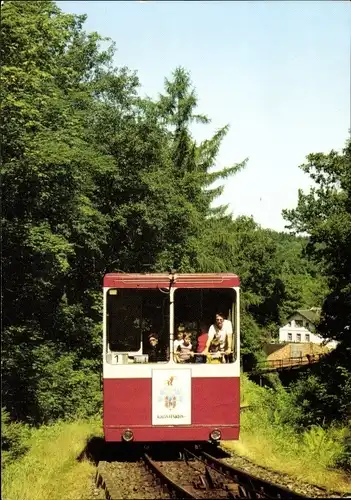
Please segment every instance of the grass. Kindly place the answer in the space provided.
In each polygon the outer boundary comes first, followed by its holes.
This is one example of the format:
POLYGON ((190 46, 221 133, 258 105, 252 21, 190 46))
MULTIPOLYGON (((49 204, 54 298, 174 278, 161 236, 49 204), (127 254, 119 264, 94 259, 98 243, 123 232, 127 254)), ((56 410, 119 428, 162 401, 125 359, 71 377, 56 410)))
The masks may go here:
POLYGON ((2 479, 2 487, 3 497, 7 500, 75 500, 91 498, 90 484, 95 471, 94 465, 86 460, 78 462, 77 458, 84 448, 90 436, 102 436, 102 428, 101 419, 89 420, 79 420, 72 422, 60 422, 50 426, 46 426, 33 430, 29 439, 29 450, 24 456, 7 466, 3 472, 2 479))
POLYGON ((243 412, 241 416, 241 428, 239 442, 231 441, 223 442, 224 447, 230 448, 240 455, 261 466, 280 472, 286 473, 299 480, 340 492, 346 493, 351 491, 351 478, 341 471, 333 468, 336 458, 342 450, 342 437, 346 429, 333 429, 325 430, 320 427, 313 427, 302 434, 298 434, 286 425, 280 424, 266 405, 267 395, 267 389, 259 387, 244 376, 242 384, 242 405, 254 405, 254 409, 243 412))
MULTIPOLYGON (((326 431, 319 427, 315 427, 299 435, 289 427, 279 422, 279 416, 269 406, 272 401, 272 394, 266 389, 258 386, 242 376, 242 396, 241 405, 255 406, 253 410, 247 409, 241 416, 241 431, 239 441, 222 442, 224 446, 262 466, 279 472, 286 473, 297 479, 347 494, 351 489, 351 480, 346 474, 333 468, 335 458, 341 450, 344 429, 330 429, 326 431)), ((91 497, 91 485, 95 470, 94 465, 86 460, 78 462, 77 458, 83 450, 91 436, 102 436, 102 428, 101 417, 93 420, 78 420, 74 422, 62 422, 32 430, 26 439, 29 450, 25 455, 5 467, 2 477, 3 498, 10 500, 83 500, 91 497)))

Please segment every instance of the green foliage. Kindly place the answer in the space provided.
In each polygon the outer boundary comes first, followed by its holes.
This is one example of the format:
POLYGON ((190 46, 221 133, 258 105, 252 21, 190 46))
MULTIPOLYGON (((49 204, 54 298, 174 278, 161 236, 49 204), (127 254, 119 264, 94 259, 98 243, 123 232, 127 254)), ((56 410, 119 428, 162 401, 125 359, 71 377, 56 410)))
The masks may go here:
POLYGON ((295 455, 304 463, 312 461, 315 465, 327 468, 341 466, 347 469, 349 457, 349 430, 347 426, 333 425, 326 429, 316 423, 312 423, 303 427, 298 427, 299 420, 304 414, 303 408, 296 404, 295 395, 285 390, 280 384, 276 384, 274 388, 268 388, 260 387, 247 379, 246 375, 242 375, 241 388, 245 402, 253 408, 243 414, 241 425, 242 431, 258 438, 257 431, 265 436, 274 450, 280 455, 284 455, 289 458, 295 455))
POLYGON ((351 248, 350 244, 351 236, 351 140, 349 139, 342 153, 331 152, 327 155, 321 153, 308 155, 308 162, 300 167, 305 172, 309 174, 315 185, 306 195, 300 190, 297 209, 283 211, 285 217, 290 223, 290 228, 298 232, 307 232, 310 236, 307 252, 314 259, 322 263, 331 289, 323 307, 320 330, 326 338, 332 338, 350 345, 351 303, 351 248))
POLYGON ((320 425, 331 424, 336 421, 343 421, 345 424, 349 419, 351 407, 351 373, 347 361, 350 353, 345 353, 343 347, 339 346, 336 350, 320 362, 318 366, 314 369, 314 374, 308 374, 302 377, 291 388, 291 394, 295 406, 302 410, 296 424, 302 427, 309 426, 315 423, 320 425))
POLYGON ((337 466, 351 472, 351 420, 349 420, 348 425, 345 429, 341 437, 342 441, 343 449, 340 455, 336 461, 337 466))
POLYGON ((255 354, 256 359, 260 352, 265 339, 264 340, 263 332, 255 321, 253 317, 247 311, 243 305, 240 311, 242 311, 241 322, 241 351, 242 355, 246 355, 251 353, 255 354))
POLYGON ((9 413, 2 407, 1 410, 1 426, 2 430, 1 443, 2 460, 1 463, 2 469, 12 462, 13 462, 26 453, 29 447, 28 442, 31 432, 29 426, 25 424, 11 422, 9 413))
POLYGON ((284 284, 284 299, 281 305, 281 315, 284 322, 290 314, 299 308, 321 307, 328 290, 327 279, 323 272, 321 265, 308 259, 306 255, 306 248, 309 240, 305 237, 299 237, 286 233, 279 233, 269 230, 268 232, 271 238, 276 242, 277 248, 277 264, 280 270, 281 279, 284 284))
MULTIPOLYGON (((101 395, 99 390, 100 378, 100 367, 96 367, 96 363, 92 364, 87 362, 78 363, 76 354, 71 354, 61 355, 57 360, 53 359, 51 363, 46 363, 41 372, 36 393, 41 415, 44 421, 48 421, 63 418, 69 419, 84 418, 98 415, 101 410, 101 395)), ((40 356, 44 355, 41 350, 40 356)))
POLYGON ((303 422, 322 421, 331 422, 335 419, 346 421, 350 418, 351 410, 351 338, 350 334, 351 316, 351 186, 351 141, 349 138, 343 151, 339 153, 332 151, 328 154, 317 153, 308 155, 308 163, 301 166, 302 170, 309 174, 315 185, 307 195, 300 190, 297 209, 283 211, 285 217, 290 223, 290 228, 298 232, 305 232, 310 235, 306 251, 310 258, 320 263, 328 281, 329 292, 323 304, 322 315, 318 330, 325 338, 339 341, 338 348, 323 361, 313 377, 301 380, 294 390, 296 401, 304 410, 303 422))
POLYGON ((86 17, 63 14, 51 1, 40 2, 6 2, 2 8, 1 78, 3 103, 2 111, 8 119, 1 121, 2 147, 2 184, 5 203, 2 210, 4 293, 5 302, 3 352, 4 400, 12 418, 33 422, 47 421, 58 416, 73 414, 72 403, 63 404, 63 394, 74 389, 79 397, 78 413, 84 414, 83 401, 92 400, 91 413, 96 411, 95 399, 99 399, 99 357, 100 331, 97 327, 96 298, 86 291, 100 283, 99 271, 90 272, 102 255, 102 247, 109 229, 108 221, 95 205, 96 177, 114 167, 110 156, 95 147, 87 131, 95 106, 95 93, 103 88, 108 74, 113 87, 127 75, 108 70, 112 52, 99 50, 101 38, 95 34, 87 35, 81 28, 86 17), (78 358, 75 364, 93 362, 89 369, 70 366, 66 358, 73 349, 78 358), (59 386, 45 384, 39 377, 52 373, 52 367, 60 380, 59 386), (55 409, 51 414, 46 404, 49 399, 55 409), (63 376, 63 369, 68 371, 71 381, 63 376))

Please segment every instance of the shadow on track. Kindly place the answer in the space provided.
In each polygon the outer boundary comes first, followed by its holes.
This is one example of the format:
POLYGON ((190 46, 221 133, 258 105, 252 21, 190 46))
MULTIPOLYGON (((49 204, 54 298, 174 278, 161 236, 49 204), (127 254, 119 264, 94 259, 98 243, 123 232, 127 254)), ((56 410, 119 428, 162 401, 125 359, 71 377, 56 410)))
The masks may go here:
MULTIPOLYGON (((104 438, 94 436, 87 441, 86 445, 77 458, 77 461, 88 460, 96 465, 101 461, 111 462, 115 461, 124 462, 134 462, 139 460, 145 452, 157 460, 176 460, 182 457, 180 454, 184 448, 195 451, 198 448, 190 443, 117 443, 105 442, 104 438)), ((209 443, 204 443, 199 448, 217 458, 223 458, 228 457, 228 453, 218 447, 214 446, 209 443)))

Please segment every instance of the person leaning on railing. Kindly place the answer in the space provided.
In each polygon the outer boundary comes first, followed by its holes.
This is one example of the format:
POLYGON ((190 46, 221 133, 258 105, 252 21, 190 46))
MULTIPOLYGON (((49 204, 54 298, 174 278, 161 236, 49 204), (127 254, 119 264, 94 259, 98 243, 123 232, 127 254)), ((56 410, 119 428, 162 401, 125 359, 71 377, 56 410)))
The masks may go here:
POLYGON ((225 320, 223 313, 219 312, 216 315, 216 320, 214 324, 210 328, 208 333, 208 337, 205 348, 202 353, 202 354, 207 356, 211 347, 211 343, 218 343, 219 351, 225 355, 229 355, 232 351, 232 337, 233 331, 231 322, 229 320, 225 320))

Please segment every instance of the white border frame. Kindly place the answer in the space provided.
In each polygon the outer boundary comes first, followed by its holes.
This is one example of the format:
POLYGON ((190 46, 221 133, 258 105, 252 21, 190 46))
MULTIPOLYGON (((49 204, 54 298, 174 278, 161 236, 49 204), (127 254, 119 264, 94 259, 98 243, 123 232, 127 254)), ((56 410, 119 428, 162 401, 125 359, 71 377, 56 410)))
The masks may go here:
MULTIPOLYGON (((174 299, 175 287, 170 289, 170 307, 169 311, 170 323, 169 327, 170 331, 170 361, 163 363, 156 363, 140 364, 136 363, 121 365, 112 365, 106 361, 106 354, 108 353, 107 336, 107 302, 106 297, 108 290, 117 287, 103 287, 103 379, 125 379, 152 378, 152 370, 184 369, 184 365, 175 362, 171 355, 174 336, 174 299)), ((236 294, 236 323, 235 327, 236 332, 234 340, 236 349, 235 352, 235 361, 232 363, 218 364, 191 363, 192 378, 212 378, 235 377, 240 377, 240 287, 224 287, 235 290, 236 294)))

